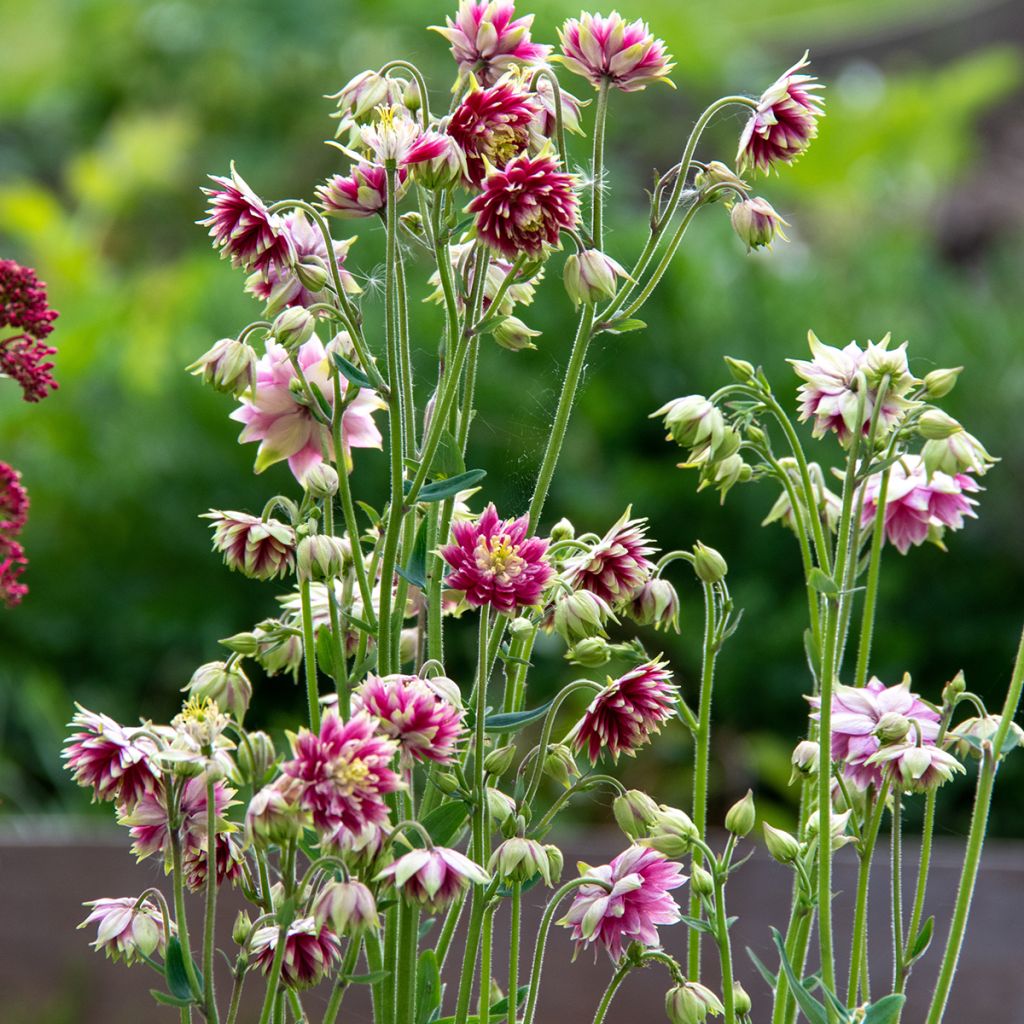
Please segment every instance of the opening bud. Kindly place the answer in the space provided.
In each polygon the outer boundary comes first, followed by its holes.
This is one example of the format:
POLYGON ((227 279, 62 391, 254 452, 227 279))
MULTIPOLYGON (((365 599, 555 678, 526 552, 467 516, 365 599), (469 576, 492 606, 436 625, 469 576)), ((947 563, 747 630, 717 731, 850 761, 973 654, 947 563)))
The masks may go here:
POLYGON ((514 799, 501 791, 493 787, 487 787, 486 796, 489 812, 493 820, 502 824, 515 817, 516 809, 516 803, 514 799))
POLYGON ((542 332, 531 329, 519 318, 509 315, 500 320, 491 330, 492 337, 502 347, 513 352, 537 348, 530 339, 540 336, 542 332))
POLYGON ((942 411, 935 408, 928 408, 921 414, 917 424, 919 434, 929 440, 944 440, 964 429, 959 422, 942 411))
POLYGON ((791 785, 797 775, 808 776, 816 774, 819 766, 820 750, 818 743, 810 740, 804 740, 797 744, 791 756, 791 763, 793 767, 793 772, 790 783, 791 785))
POLYGON ((589 249, 582 252, 570 255, 565 263, 563 277, 566 290, 573 302, 578 306, 582 303, 594 303, 613 298, 617 290, 617 278, 629 279, 629 275, 621 265, 605 254, 595 249, 589 249))
POLYGON ((271 333, 277 342, 289 352, 294 352, 313 336, 316 321, 312 314, 302 306, 293 306, 285 309, 276 317, 272 324, 271 333))
POLYGON ((665 1004, 666 1014, 671 1024, 703 1024, 709 1013, 716 1017, 724 1012, 724 1008, 720 1000, 711 990, 697 982, 688 981, 668 991, 666 995, 665 1004))
POLYGON ((730 832, 738 837, 746 836, 753 829, 756 818, 755 806, 752 794, 752 790, 748 790, 745 796, 731 807, 725 817, 725 828, 730 832))
POLYGON ((252 685, 242 669, 235 665, 228 666, 224 661, 215 661, 201 666, 195 671, 189 683, 184 689, 190 697, 200 701, 212 700, 223 711, 232 715, 236 722, 241 722, 248 708, 252 695, 252 685))
POLYGON ((659 814, 658 806, 651 797, 639 790, 629 790, 623 795, 617 796, 613 802, 613 813, 617 823, 627 837, 635 842, 646 836, 651 826, 657 821, 659 814))
POLYGON ((256 355, 249 345, 234 339, 221 339, 197 360, 188 366, 187 370, 195 376, 199 376, 216 390, 238 396, 255 385, 256 368, 256 355))
POLYGON ((925 398, 932 400, 942 398, 951 392, 956 384, 963 367, 937 369, 925 375, 923 380, 925 398))
POLYGON ((606 639, 596 636, 580 640, 567 651, 565 657, 570 662, 588 668, 600 668, 610 660, 612 648, 606 639))
POLYGON ((339 488, 339 479, 337 471, 327 463, 322 462, 308 470, 304 478, 304 485, 307 491, 312 497, 320 499, 332 497, 336 494, 339 488))
POLYGON ((718 551, 705 545, 698 541, 694 546, 694 570, 697 576, 702 582, 711 584, 723 580, 728 572, 727 563, 718 551))
POLYGON ((345 557, 345 548, 340 538, 324 534, 316 534, 303 538, 298 544, 296 556, 296 567, 299 580, 303 582, 314 580, 319 581, 329 580, 341 574, 343 570, 345 557))
POLYGON ((754 197, 735 203, 730 212, 730 220, 735 233, 746 246, 748 252, 761 247, 770 247, 776 236, 787 240, 783 230, 787 223, 764 198, 754 197))
MULTIPOLYGON (((695 186, 702 191, 719 184, 729 185, 739 191, 745 191, 748 187, 747 183, 737 176, 731 168, 721 161, 714 160, 710 162, 695 175, 694 182, 695 186)), ((723 193, 717 192, 711 197, 710 201, 717 201, 723 193)))
POLYGON ((660 577, 654 577, 643 584, 634 594, 627 608, 628 615, 640 625, 653 626, 657 629, 673 629, 679 633, 679 598, 675 587, 667 580, 660 577))
POLYGON ((775 828, 767 823, 763 823, 763 830, 766 846, 771 856, 777 861, 784 864, 794 863, 800 852, 800 844, 794 836, 783 830, 775 828))
POLYGON ((604 625, 606 621, 619 622, 605 600, 588 590, 579 590, 568 594, 563 591, 556 599, 553 617, 554 628, 567 644, 589 637, 606 636, 604 625))

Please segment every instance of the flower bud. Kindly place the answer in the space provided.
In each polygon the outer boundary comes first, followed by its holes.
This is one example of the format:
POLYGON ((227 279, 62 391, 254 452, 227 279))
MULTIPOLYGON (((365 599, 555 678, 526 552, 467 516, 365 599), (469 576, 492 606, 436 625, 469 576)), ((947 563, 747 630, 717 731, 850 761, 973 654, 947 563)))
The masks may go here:
POLYGON ((304 486, 311 497, 320 499, 332 497, 336 494, 339 488, 339 479, 337 471, 324 461, 309 470, 304 478, 304 486))
POLYGON ((550 542, 553 544, 565 540, 572 540, 575 536, 575 528, 571 521, 564 517, 552 527, 550 534, 550 542))
POLYGON ((896 712, 886 712, 881 717, 875 730, 875 734, 883 744, 896 743, 905 739, 911 727, 910 721, 904 716, 896 712))
POLYGON ((723 580, 728 572, 728 566, 721 554, 714 549, 709 547, 698 541, 694 546, 694 571, 702 582, 711 584, 723 580))
POLYGON ((570 255, 565 262, 563 277, 567 293, 577 307, 582 303, 594 303, 613 298, 617 289, 617 277, 629 279, 629 275, 622 266, 605 254, 595 249, 588 249, 583 252, 570 255))
POLYGON ((746 383, 754 379, 756 370, 749 361, 737 359, 726 355, 724 359, 731 374, 736 381, 740 383, 746 383))
POLYGON ((797 839, 789 833, 775 828, 767 823, 763 823, 763 830, 766 846, 771 856, 777 861, 784 864, 793 863, 800 854, 800 845, 797 839))
POLYGON ((232 928, 232 940, 236 945, 243 946, 246 942, 249 936, 251 929, 251 921, 248 915, 244 910, 240 910, 236 916, 232 928))
POLYGON ((417 627, 413 626, 401 630, 399 640, 399 658, 402 665, 406 665, 415 661, 419 652, 419 640, 420 634, 417 627))
MULTIPOLYGON (((981 758, 983 745, 993 741, 1002 721, 1001 715, 991 714, 983 717, 974 717, 966 719, 950 730, 950 738, 956 741, 953 748, 959 757, 971 756, 975 758, 981 758)), ((1018 746, 1024 741, 1024 732, 1018 724, 1011 721, 1007 735, 1007 740, 1015 740, 1018 746)))
POLYGON ((694 840, 701 838, 696 825, 684 811, 666 805, 660 805, 658 816, 650 829, 650 834, 639 843, 648 847, 670 858, 677 858, 687 853, 692 849, 694 840))
POLYGON ((570 748, 563 744, 550 744, 544 762, 544 772, 567 789, 571 787, 575 779, 579 777, 580 773, 576 760, 570 748))
MULTIPOLYGON (((697 188, 703 191, 717 184, 727 184, 740 191, 745 191, 749 186, 724 163, 716 160, 710 162, 703 168, 698 171, 694 178, 694 183, 697 188)), ((717 193, 712 197, 712 201, 717 200, 722 193, 717 193)))
POLYGON ((544 847, 549 862, 548 867, 549 875, 552 880, 552 886, 560 880, 564 865, 564 858, 562 852, 558 847, 549 844, 544 847))
POLYGON ((496 788, 487 786, 486 796, 489 812, 492 819, 502 825, 516 814, 516 803, 514 799, 496 788))
POLYGON ((487 754, 484 760, 484 771, 493 776, 500 776, 505 774, 511 767, 516 754, 516 746, 512 744, 493 750, 487 754))
POLYGON ((820 750, 818 743, 811 740, 804 740, 797 744, 791 756, 791 763, 793 767, 793 776, 790 781, 790 785, 796 775, 807 776, 816 774, 819 766, 820 750))
POLYGON ((738 981, 735 981, 733 990, 735 1011, 741 1017, 749 1014, 752 1008, 752 1004, 750 996, 738 981))
MULTIPOLYGON (((854 837, 846 834, 846 829, 853 810, 849 809, 839 814, 829 812, 829 829, 831 850, 835 851, 848 844, 856 841, 854 837)), ((812 813, 807 822, 807 833, 810 838, 819 834, 820 820, 820 813, 812 813)))
POLYGON ((260 639, 255 632, 240 632, 229 637, 220 639, 218 642, 234 653, 247 657, 253 657, 258 653, 260 645, 260 639))
POLYGON ((726 429, 725 420, 720 410, 703 395, 691 395, 672 400, 651 414, 649 418, 663 417, 668 436, 681 447, 689 447, 709 443, 714 446, 720 443, 726 429))
POLYGON ((553 619, 554 628, 566 643, 570 645, 574 641, 593 636, 606 636, 604 625, 606 621, 619 622, 605 600, 588 590, 579 590, 568 594, 563 591, 555 599, 553 619))
POLYGON ((461 784, 456 776, 448 772, 443 772, 434 775, 434 781, 440 790, 447 795, 451 795, 461 790, 461 784))
POLYGON ((345 557, 345 549, 340 538, 325 534, 315 534, 304 538, 299 542, 296 555, 296 564, 298 579, 303 582, 312 580, 321 581, 329 580, 342 574, 345 557))
POLYGON ((928 440, 944 440, 964 429, 959 422, 942 411, 936 408, 928 408, 922 413, 917 422, 918 433, 928 440))
POLYGON ((956 385, 959 376, 963 369, 962 367, 937 369, 926 374, 923 380, 924 386, 924 398, 931 400, 940 399, 950 393, 956 385))
POLYGON ((195 376, 199 376, 216 390, 238 396, 255 386, 256 372, 256 357, 252 348, 247 344, 234 339, 222 339, 186 369, 195 376))
POLYGON ((408 80, 402 94, 402 100, 403 104, 409 111, 414 112, 418 111, 422 105, 422 99, 418 83, 415 78, 408 80))
POLYGON ((276 754, 273 743, 269 735, 261 731, 254 731, 246 734, 247 742, 240 742, 234 757, 240 779, 243 783, 251 783, 256 789, 275 764, 276 754))
POLYGON ((744 837, 753 829, 756 819, 756 815, 752 791, 748 790, 745 796, 731 807, 725 816, 725 828, 730 832, 738 837, 744 837))
POLYGON ((625 835, 635 843, 647 835, 650 828, 656 821, 659 815, 658 806, 651 797, 639 790, 629 790, 623 795, 616 797, 612 806, 614 817, 625 835))
POLYGON ((195 671, 189 683, 183 690, 188 692, 189 696, 200 701, 211 700, 223 711, 231 714, 236 722, 241 722, 248 708, 252 695, 252 684, 238 665, 228 666, 224 661, 215 661, 201 666, 195 671))
POLYGON ((955 677, 946 684, 942 692, 942 700, 944 705, 949 705, 955 703, 958 697, 966 691, 966 681, 962 670, 957 673, 955 677))
POLYGON ((538 876, 550 887, 557 881, 558 876, 552 877, 551 871, 552 863, 548 854, 548 848, 535 840, 518 837, 512 837, 501 843, 494 851, 488 864, 488 870, 507 884, 530 882, 538 876))
POLYGON ((515 617, 509 624, 508 630, 513 639, 528 639, 533 636, 536 629, 534 625, 528 618, 522 617, 515 617))
POLYGON ((306 308, 299 306, 291 306, 280 312, 273 322, 271 332, 277 342, 289 352, 293 353, 313 336, 316 322, 314 317, 306 308))
POLYGON ((253 796, 247 809, 245 821, 247 835, 252 843, 262 846, 273 844, 281 846, 301 834, 302 816, 297 805, 291 801, 281 787, 273 784, 258 790, 253 796))
POLYGON ((329 280, 329 273, 324 263, 318 256, 309 256, 295 264, 295 272, 298 279, 303 288, 315 295, 324 290, 329 280))
POLYGON ((526 349, 534 349, 537 347, 532 343, 531 338, 540 336, 542 332, 531 329, 519 318, 510 315, 502 318, 491 330, 492 336, 501 347, 514 352, 526 349))
POLYGON ((333 932, 339 935, 358 935, 365 931, 376 931, 380 926, 376 904, 370 890, 361 882, 354 880, 341 882, 333 881, 326 885, 313 904, 313 916, 319 928, 330 922, 333 932))
POLYGON ((725 1011, 723 1005, 711 990, 697 982, 686 981, 670 990, 666 995, 665 1002, 666 1013, 670 1024, 703 1024, 709 1013, 716 1017, 725 1011))
POLYGON ((599 668, 606 664, 611 659, 611 646, 606 639, 597 636, 581 639, 566 652, 565 658, 572 663, 588 668, 599 668))
POLYGON ((693 865, 690 883, 691 890, 699 896, 710 897, 714 892, 714 878, 712 874, 701 866, 693 865))
POLYGON ((672 628, 679 633, 679 598, 675 587, 667 580, 660 577, 655 577, 643 583, 630 600, 627 610, 631 618, 640 625, 654 626, 656 630, 672 628))
POLYGON ((761 247, 769 247, 776 236, 787 240, 782 228, 788 225, 766 200, 758 196, 735 203, 731 210, 730 218, 734 231, 747 248, 748 252, 761 247))
POLYGON ((423 682, 438 696, 448 703, 458 708, 463 707, 462 693, 458 685, 454 680, 442 675, 423 677, 423 682))
POLYGON ((367 70, 354 77, 337 93, 328 98, 337 100, 338 112, 344 116, 359 120, 372 116, 376 107, 389 102, 392 98, 393 83, 371 70, 367 70))

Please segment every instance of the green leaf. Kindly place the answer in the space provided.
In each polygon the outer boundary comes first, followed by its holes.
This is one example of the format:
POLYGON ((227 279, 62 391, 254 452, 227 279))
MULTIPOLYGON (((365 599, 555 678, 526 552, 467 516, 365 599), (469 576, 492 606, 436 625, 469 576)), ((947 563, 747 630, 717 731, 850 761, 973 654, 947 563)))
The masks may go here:
POLYGON ((458 477, 466 472, 465 462, 458 441, 450 431, 446 429, 442 432, 430 469, 433 479, 458 477))
POLYGON ((930 916, 922 925, 907 952, 907 967, 924 955, 931 942, 934 930, 934 916, 930 916))
POLYGON ((378 528, 381 523, 381 519, 380 515, 374 508, 364 501, 356 500, 355 504, 364 512, 374 528, 378 528))
POLYGON ((194 1001, 192 998, 186 999, 179 998, 170 995, 157 989, 150 989, 150 993, 157 1002, 166 1005, 170 1005, 178 1007, 187 1007, 193 1005, 194 1001))
POLYGON ((336 352, 332 352, 332 358, 334 363, 339 372, 349 381, 359 387, 372 389, 373 385, 368 376, 354 364, 336 352))
POLYGON ((811 995, 797 977, 790 964, 785 949, 783 939, 777 929, 772 928, 771 932, 780 956, 780 964, 789 982, 795 1000, 810 1024, 828 1024, 828 1016, 824 1005, 811 995))
MULTIPOLYGON (((509 1008, 509 998, 506 996, 490 1006, 490 1015, 497 1017, 503 1015, 507 1015, 509 1008)), ((524 985, 517 988, 516 999, 516 1007, 520 1007, 525 999, 529 990, 529 985, 524 985)))
MULTIPOLYGON (((445 846, 451 842, 468 818, 469 814, 466 804, 460 801, 453 800, 443 803, 429 812, 421 822, 435 844, 445 846)), ((413 846, 421 846, 423 841, 417 832, 410 830, 406 834, 413 846)))
POLYGON ((412 550, 409 556, 409 560, 406 566, 397 568, 398 574, 414 586, 426 591, 426 520, 420 523, 416 534, 412 550))
POLYGON ((1020 743, 1020 737, 1016 730, 1012 729, 1007 733, 1001 749, 998 753, 1000 756, 1004 756, 1017 747, 1020 743))
POLYGON ((906 1000, 906 996, 899 994, 891 994, 867 1007, 863 1020, 863 1024, 898 1024, 902 1010, 906 1000))
MULTIPOLYGON (((524 894, 542 881, 540 874, 534 876, 529 880, 520 884, 520 892, 524 894)), ((510 898, 514 893, 514 887, 501 884, 496 891, 496 896, 503 898, 510 898)))
POLYGON ((750 947, 746 947, 746 951, 748 956, 762 977, 772 990, 773 992, 777 989, 778 983, 778 975, 771 972, 756 955, 750 947))
POLYGON ((176 998, 190 1002, 194 1002, 194 994, 188 979, 184 959, 184 955, 180 940, 173 935, 167 943, 164 967, 165 978, 170 993, 176 998))
POLYGON ((424 919, 419 925, 418 930, 418 941, 423 942, 435 924, 437 919, 433 917, 424 919))
POLYGON ((603 330, 615 334, 624 334, 644 329, 648 326, 644 321, 632 318, 614 320, 603 326, 603 330))
POLYGON ((834 580, 818 567, 813 567, 808 576, 808 581, 809 585, 819 592, 829 597, 833 597, 839 595, 839 589, 834 580))
POLYGON ((531 710, 495 714, 487 716, 484 723, 484 730, 488 732, 504 732, 515 731, 522 728, 528 724, 543 717, 550 707, 553 701, 548 702, 531 710))
POLYGON ((416 985, 416 1024, 427 1024, 436 1009, 440 1007, 441 997, 441 983, 437 956, 435 950, 427 949, 420 954, 418 965, 416 985))
POLYGON ((459 492, 473 486, 486 476, 486 471, 481 469, 474 469, 456 475, 447 479, 438 481, 425 485, 420 491, 415 501, 422 503, 439 502, 455 495, 459 492))
POLYGON ((681 915, 680 919, 686 926, 695 931, 703 933, 711 933, 713 930, 712 926, 705 920, 685 915, 681 915))
POLYGON ((319 408, 319 412, 325 424, 331 424, 333 417, 333 406, 327 399, 317 384, 313 381, 307 381, 308 385, 319 408))
POLYGON ((359 975, 349 975, 346 980, 350 984, 362 984, 373 985, 383 981, 390 977, 392 972, 389 970, 381 970, 359 975))

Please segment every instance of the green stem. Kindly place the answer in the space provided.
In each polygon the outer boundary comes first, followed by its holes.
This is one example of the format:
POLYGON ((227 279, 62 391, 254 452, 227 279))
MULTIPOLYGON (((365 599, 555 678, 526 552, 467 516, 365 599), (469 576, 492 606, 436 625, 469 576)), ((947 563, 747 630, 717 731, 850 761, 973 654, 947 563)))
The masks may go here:
MULTIPOLYGON (((320 716, 314 631, 311 600, 311 582, 306 578, 300 584, 304 649, 304 657, 307 697, 310 728, 313 733, 318 733, 320 728, 320 716)), ((328 581, 327 586, 333 585, 328 581)))
POLYGON ((724 886, 725 882, 722 872, 715 871, 716 936, 719 949, 725 1019, 725 1024, 736 1024, 735 998, 731 946, 726 910, 724 886))
POLYGON ((493 933, 493 918, 497 908, 497 904, 491 904, 485 909, 482 931, 481 962, 479 979, 479 1005, 478 1016, 479 1024, 490 1024, 490 993, 492 973, 493 933))
POLYGON ((937 789, 932 789, 927 793, 922 832, 916 888, 909 927, 906 938, 906 951, 904 955, 905 960, 909 959, 910 949, 918 934, 922 920, 933 842, 937 789))
POLYGON ((217 815, 214 780, 208 778, 206 786, 207 814, 207 869, 203 947, 204 995, 205 1014, 208 1022, 218 1024, 219 1016, 216 1001, 214 975, 214 932, 216 916, 217 883, 216 872, 216 823, 217 815))
POLYGON ((604 184, 604 146, 609 90, 609 78, 603 77, 598 91, 593 140, 592 175, 592 208, 591 233, 594 246, 599 250, 603 250, 603 225, 602 221, 604 184))
MULTIPOLYGON (((798 975, 801 975, 810 936, 810 928, 813 917, 813 909, 802 902, 796 902, 790 919, 785 946, 787 957, 798 975)), ((774 996, 771 1024, 786 1024, 790 1019, 790 1010, 796 1008, 790 992, 786 975, 780 973, 774 996)))
POLYGON ((473 788, 475 804, 473 820, 473 847, 478 864, 486 863, 487 846, 486 823, 487 800, 484 780, 486 699, 488 686, 488 644, 490 625, 490 607, 485 605, 479 610, 478 659, 474 729, 473 778, 473 788))
POLYGON ((864 686, 867 680, 874 626, 875 612, 877 601, 881 558, 885 529, 885 511, 891 470, 891 466, 882 472, 872 533, 871 547, 865 593, 854 685, 858 687, 864 686))
POLYGON ((396 1022, 414 1021, 415 1017, 415 1004, 418 948, 418 936, 419 916, 415 906, 402 903, 399 908, 399 924, 397 980, 396 1022))
POLYGON ((903 933, 902 864, 902 793, 898 786, 894 790, 891 814, 891 874, 892 918, 891 922, 893 953, 893 992, 902 991, 904 980, 903 933))
POLYGON ((507 991, 510 1011, 507 1019, 514 1024, 517 1019, 517 996, 519 981, 519 966, 522 895, 522 884, 517 881, 512 884, 508 979, 507 991))
POLYGON ((613 998, 633 966, 631 962, 627 960, 619 966, 608 985, 596 1010, 593 1024, 603 1024, 613 998))
POLYGON ((477 886, 473 888, 470 920, 467 932, 461 972, 459 979, 459 986, 454 1024, 467 1024, 469 1007, 476 971, 476 960, 480 945, 481 932, 487 902, 484 886, 477 886))
POLYGON ((234 971, 232 990, 225 1024, 235 1024, 239 1010, 246 971, 244 960, 240 958, 239 962, 234 971))
POLYGON ((854 920, 851 947, 851 954, 847 993, 847 1005, 852 1008, 859 1004, 862 969, 866 966, 862 961, 862 951, 864 947, 868 920, 868 904, 871 866, 875 847, 886 803, 890 783, 888 779, 876 796, 876 802, 858 847, 859 863, 854 920))

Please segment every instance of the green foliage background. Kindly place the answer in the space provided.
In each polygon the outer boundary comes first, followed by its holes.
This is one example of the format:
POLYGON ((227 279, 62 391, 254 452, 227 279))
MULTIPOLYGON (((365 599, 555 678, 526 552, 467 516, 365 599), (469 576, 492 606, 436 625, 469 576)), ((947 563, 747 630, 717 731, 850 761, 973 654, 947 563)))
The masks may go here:
MULTIPOLYGON (((1024 363, 1019 314, 1021 210, 997 170, 1007 123, 1021 129, 1022 58, 1013 5, 913 3, 722 0, 687 4, 651 0, 622 13, 646 18, 675 55, 677 88, 612 97, 610 253, 627 265, 643 243, 650 168, 671 166, 701 106, 725 91, 758 92, 809 46, 828 89, 828 116, 808 157, 760 188, 792 224, 790 244, 747 257, 720 209, 705 210, 645 316, 648 331, 597 341, 548 510, 548 523, 566 514, 583 530, 604 530, 630 502, 665 549, 703 540, 724 552, 744 621, 722 658, 717 709, 718 800, 727 801, 759 775, 761 808, 787 805, 788 750, 804 728, 803 602, 796 545, 783 530, 758 526, 776 496, 766 487, 738 487, 723 506, 684 472, 647 413, 678 394, 711 391, 725 379, 725 352, 763 365, 786 401, 797 386, 783 359, 802 355, 809 326, 832 344, 893 334, 909 341, 914 371, 964 364, 968 367, 946 406, 1004 460, 987 479, 980 520, 950 539, 948 554, 929 548, 887 558, 875 668, 889 682, 906 670, 929 697, 962 666, 971 686, 996 702, 1005 685, 1021 613, 1024 552, 1018 521, 1024 445, 1015 414, 1024 400, 1024 363)), ((357 72, 401 53, 422 64, 442 97, 452 72, 443 41, 423 29, 449 12, 439 2, 124 0, 0 0, 5 70, 0 79, 0 253, 37 267, 62 315, 57 326, 59 392, 37 407, 24 404, 13 384, 0 389, 0 457, 21 468, 33 502, 26 538, 31 593, 20 608, 0 614, 0 793, 3 813, 82 808, 61 774, 57 753, 73 699, 124 719, 169 716, 195 665, 218 656, 217 640, 272 613, 272 590, 228 573, 209 552, 208 529, 196 516, 210 507, 259 509, 270 492, 294 487, 285 469, 251 475, 252 449, 237 447, 227 399, 202 388, 181 367, 259 314, 238 273, 215 257, 200 227, 204 174, 224 172, 231 158, 262 196, 311 198, 316 181, 340 167, 324 96, 357 72)), ((484 352, 471 464, 489 469, 486 494, 510 513, 523 509, 548 429, 573 328, 557 255, 527 320, 544 333, 537 352, 514 355, 492 346, 484 352)), ((684 798, 686 749, 679 734, 628 771, 671 803, 684 798)), ((695 589, 682 572, 683 632, 663 640, 686 688, 694 679, 701 623, 695 589)), ((362 221, 349 262, 371 289, 383 259, 377 226, 362 221)), ((1024 834, 1016 788, 1024 772, 1011 760, 993 821, 1002 834, 1024 834)), ((261 683, 256 713, 271 721, 303 706, 287 680, 261 683)), ((732 159, 740 115, 719 121, 700 149, 703 157, 732 159)), ((385 468, 378 453, 358 453, 356 488, 379 500, 385 468)), ((414 337, 427 365, 440 327, 436 309, 416 303, 414 337)), ((538 2, 534 37, 547 42, 575 6, 538 2)), ((538 691, 566 674, 554 648, 543 656, 538 691)), ((808 436, 816 458, 828 463, 835 449, 808 436)))

